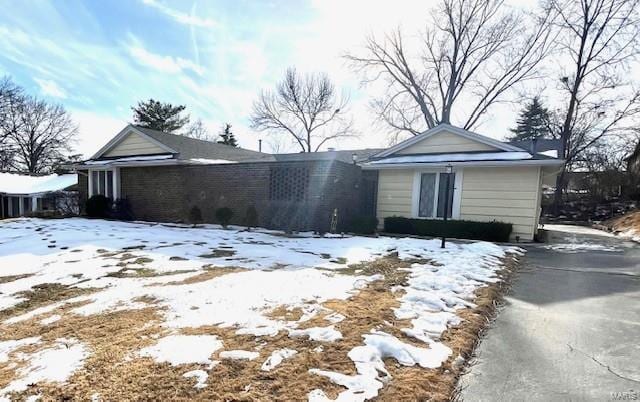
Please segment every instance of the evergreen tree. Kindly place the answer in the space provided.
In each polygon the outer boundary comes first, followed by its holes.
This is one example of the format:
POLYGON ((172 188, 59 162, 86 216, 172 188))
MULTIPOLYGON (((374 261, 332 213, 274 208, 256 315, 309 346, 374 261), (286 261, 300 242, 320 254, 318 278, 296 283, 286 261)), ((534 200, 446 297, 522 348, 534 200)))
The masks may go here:
POLYGON ((221 134, 220 135, 221 138, 217 142, 221 144, 229 145, 234 147, 238 147, 237 141, 234 135, 231 130, 232 125, 228 123, 226 123, 221 134))
POLYGON ((139 101, 136 107, 132 107, 134 123, 139 126, 169 133, 179 130, 189 122, 189 116, 182 117, 182 113, 187 107, 183 105, 172 106, 172 104, 160 102, 150 98, 148 101, 139 101))
POLYGON ((550 138, 552 135, 549 128, 550 116, 548 111, 542 104, 538 96, 535 96, 523 109, 519 114, 516 128, 509 130, 514 134, 508 139, 517 141, 520 140, 527 140, 545 138, 550 138))

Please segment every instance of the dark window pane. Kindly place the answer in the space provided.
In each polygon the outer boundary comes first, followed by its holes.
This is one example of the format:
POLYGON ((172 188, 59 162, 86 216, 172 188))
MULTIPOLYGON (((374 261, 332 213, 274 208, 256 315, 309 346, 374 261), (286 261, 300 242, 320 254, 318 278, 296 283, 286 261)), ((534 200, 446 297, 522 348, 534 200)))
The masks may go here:
POLYGON ((449 173, 441 173, 439 179, 438 198, 437 217, 444 218, 445 200, 445 193, 447 182, 447 178, 449 179, 448 210, 447 216, 449 219, 452 215, 452 211, 453 197, 455 177, 455 173, 447 174, 449 173))
POLYGON ((98 171, 92 171, 91 174, 92 185, 92 189, 90 190, 93 192, 89 195, 94 195, 99 194, 99 184, 98 171))
POLYGON ((421 175, 420 195, 419 204, 419 217, 433 217, 433 211, 435 191, 435 187, 436 173, 425 173, 421 175))
POLYGON ((105 195, 105 171, 100 171, 99 174, 99 187, 98 194, 105 195))
POLYGON ((107 178, 106 183, 106 191, 105 195, 109 198, 113 199, 114 198, 113 185, 113 172, 111 171, 107 171, 106 174, 107 178))

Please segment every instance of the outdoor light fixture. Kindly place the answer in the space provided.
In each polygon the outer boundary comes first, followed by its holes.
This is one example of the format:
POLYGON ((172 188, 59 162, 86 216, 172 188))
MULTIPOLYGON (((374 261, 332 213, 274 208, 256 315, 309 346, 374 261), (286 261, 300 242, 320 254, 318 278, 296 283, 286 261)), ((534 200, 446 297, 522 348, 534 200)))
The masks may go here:
POLYGON ((445 198, 443 217, 443 221, 444 223, 443 228, 443 232, 441 244, 441 248, 445 248, 446 236, 445 238, 449 207, 449 196, 451 175, 453 171, 453 166, 449 163, 445 168, 446 175, 445 198))

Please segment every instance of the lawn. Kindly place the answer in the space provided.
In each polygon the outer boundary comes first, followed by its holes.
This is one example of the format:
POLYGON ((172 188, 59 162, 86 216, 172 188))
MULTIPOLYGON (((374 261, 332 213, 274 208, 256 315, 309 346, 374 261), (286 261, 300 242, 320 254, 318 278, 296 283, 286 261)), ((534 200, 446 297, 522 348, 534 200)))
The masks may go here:
POLYGON ((320 238, 307 233, 293 237, 265 230, 247 231, 243 229, 116 222, 76 218, 59 220, 18 219, 0 222, 0 399, 36 399, 148 400, 187 399, 214 400, 364 400, 377 397, 383 400, 430 399, 447 400, 453 392, 457 378, 491 312, 501 286, 521 251, 485 242, 451 244, 440 250, 438 240, 332 236, 320 238))

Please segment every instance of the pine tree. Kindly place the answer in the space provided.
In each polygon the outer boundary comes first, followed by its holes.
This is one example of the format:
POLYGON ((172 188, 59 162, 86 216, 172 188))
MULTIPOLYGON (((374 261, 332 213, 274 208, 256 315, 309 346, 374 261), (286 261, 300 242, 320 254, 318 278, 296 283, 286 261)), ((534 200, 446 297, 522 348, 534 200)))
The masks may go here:
POLYGON ((519 114, 516 128, 509 130, 514 134, 508 139, 517 141, 522 140, 527 140, 545 138, 550 138, 552 135, 549 128, 550 115, 547 109, 542 104, 538 96, 535 96, 523 109, 519 114))
POLYGON ((231 130, 232 125, 228 123, 226 123, 220 135, 221 139, 217 141, 218 143, 228 145, 235 147, 238 147, 237 141, 234 135, 231 130))
POLYGON ((184 117, 180 114, 187 108, 183 105, 172 106, 172 104, 160 102, 150 98, 148 101, 139 101, 136 107, 132 107, 134 123, 139 126, 169 133, 179 130, 189 122, 189 116, 184 117))

